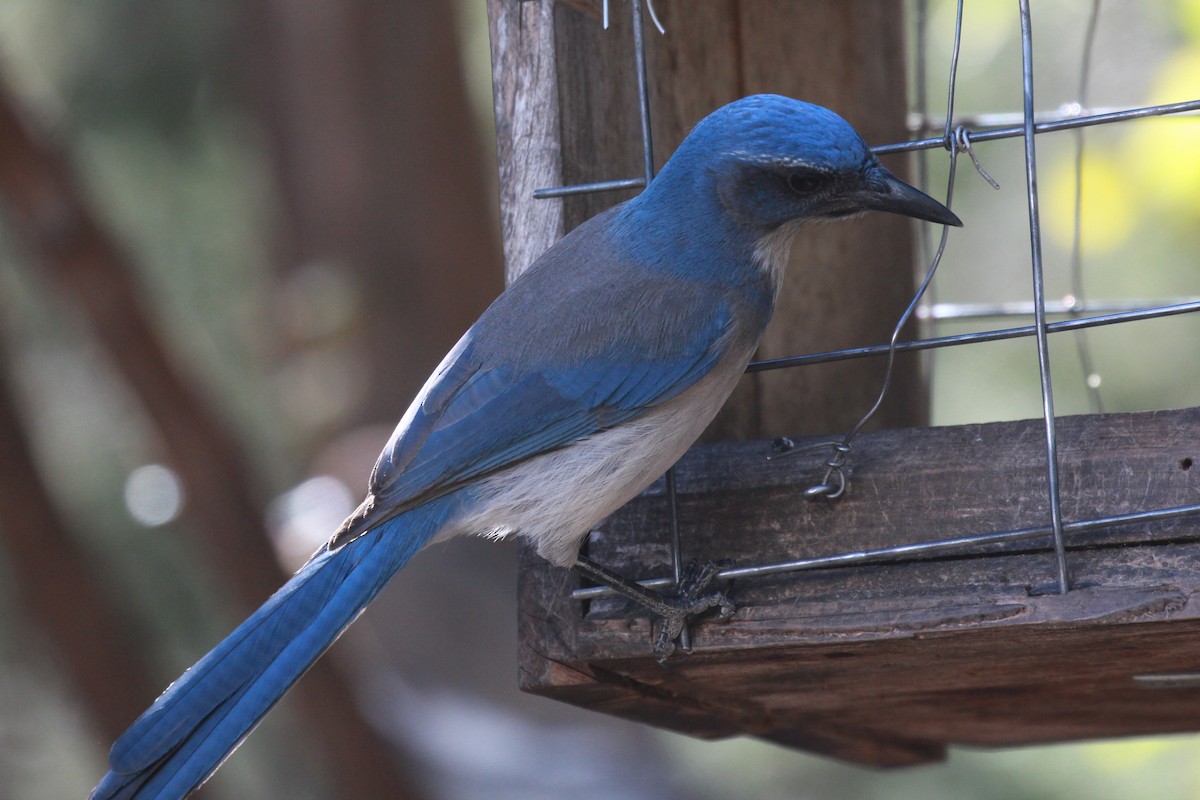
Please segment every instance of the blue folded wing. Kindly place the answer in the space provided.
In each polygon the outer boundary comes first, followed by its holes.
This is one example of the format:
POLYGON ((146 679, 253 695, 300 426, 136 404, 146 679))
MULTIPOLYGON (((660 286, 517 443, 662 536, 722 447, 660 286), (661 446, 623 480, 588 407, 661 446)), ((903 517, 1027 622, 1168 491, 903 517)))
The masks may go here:
POLYGON ((547 452, 627 421, 679 394, 709 372, 721 356, 731 317, 725 307, 718 305, 690 316, 693 325, 686 336, 667 337, 643 347, 613 334, 612 342, 579 361, 549 357, 533 363, 480 363, 468 334, 438 371, 381 455, 372 478, 370 507, 350 528, 339 532, 334 544, 347 540, 379 521, 478 478, 538 454, 547 452))

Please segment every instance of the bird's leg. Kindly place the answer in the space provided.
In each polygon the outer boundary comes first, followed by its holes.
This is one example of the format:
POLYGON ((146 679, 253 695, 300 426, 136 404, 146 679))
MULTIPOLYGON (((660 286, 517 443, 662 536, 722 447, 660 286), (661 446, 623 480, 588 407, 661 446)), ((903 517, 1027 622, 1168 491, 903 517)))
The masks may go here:
POLYGON ((694 563, 687 565, 675 595, 665 595, 649 589, 614 572, 581 555, 573 568, 591 581, 604 585, 663 618, 663 624, 654 646, 654 657, 662 664, 675 650, 675 644, 688 617, 695 616, 715 607, 719 607, 721 619, 730 619, 736 608, 724 591, 708 592, 708 588, 719 572, 721 565, 709 562, 698 568, 694 563))

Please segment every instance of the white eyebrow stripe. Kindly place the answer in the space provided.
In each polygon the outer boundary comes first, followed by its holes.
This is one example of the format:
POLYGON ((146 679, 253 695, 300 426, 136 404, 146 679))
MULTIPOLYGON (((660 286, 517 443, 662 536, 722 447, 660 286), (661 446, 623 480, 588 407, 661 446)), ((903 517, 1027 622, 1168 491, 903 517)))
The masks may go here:
POLYGON ((766 155, 743 150, 727 151, 724 155, 741 161, 763 166, 792 168, 801 167, 809 168, 823 172, 829 172, 828 168, 811 161, 799 158, 766 155))

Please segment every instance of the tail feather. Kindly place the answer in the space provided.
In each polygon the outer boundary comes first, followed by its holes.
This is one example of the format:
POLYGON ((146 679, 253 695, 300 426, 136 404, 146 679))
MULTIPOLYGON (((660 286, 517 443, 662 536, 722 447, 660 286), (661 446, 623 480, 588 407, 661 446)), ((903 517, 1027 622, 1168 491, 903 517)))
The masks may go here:
POLYGON ((90 800, 172 800, 183 797, 200 785, 253 729, 258 722, 368 604, 388 580, 441 528, 454 501, 446 496, 381 524, 377 529, 333 551, 322 550, 256 612, 166 690, 111 748, 110 771, 94 789, 90 800))

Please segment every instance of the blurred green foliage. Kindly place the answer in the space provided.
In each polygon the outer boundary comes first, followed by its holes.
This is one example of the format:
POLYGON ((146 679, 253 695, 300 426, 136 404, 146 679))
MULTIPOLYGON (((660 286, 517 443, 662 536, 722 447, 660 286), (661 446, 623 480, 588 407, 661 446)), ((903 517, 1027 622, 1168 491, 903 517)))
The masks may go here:
MULTIPOLYGON (((1077 170, 1075 133, 1059 133, 1038 138, 1039 187, 1047 297, 1054 299, 1073 294, 1084 300, 1142 299, 1150 306, 1172 298, 1200 296, 1200 273, 1193 256, 1200 244, 1200 157, 1200 119, 1191 117, 1148 120, 1091 128, 1083 133, 1081 229, 1082 287, 1071 280, 1077 170)), ((1193 344, 1200 336, 1200 320, 1193 315, 1050 337, 1057 413, 1086 413, 1096 410, 1088 395, 1074 337, 1082 337, 1092 353, 1104 411, 1126 411, 1200 405, 1193 344)), ((955 198, 967 228, 953 236, 934 288, 938 302, 989 302, 1028 300, 1032 296, 1022 141, 1013 139, 976 147, 983 165, 1003 186, 998 193, 977 177, 966 159, 960 162, 955 198)), ((1093 108, 1125 108, 1200 98, 1200 5, 1193 0, 1166 3, 1101 2, 1089 78, 1088 105, 1093 108)), ((948 424, 1041 416, 1040 391, 1033 339, 938 351, 933 358, 935 424, 948 424)), ((1015 5, 1005 0, 979 0, 966 6, 956 105, 959 114, 1021 110, 1020 46, 1015 5)), ((1093 4, 1088 0, 1035 3, 1033 22, 1036 109, 1051 112, 1078 99, 1086 23, 1093 4)), ((928 62, 933 115, 942 114, 956 3, 944 0, 931 3, 928 62)), ((940 323, 935 332, 949 334, 1025 322, 1019 319, 940 323)), ((944 154, 931 155, 932 187, 945 186, 944 154)))

